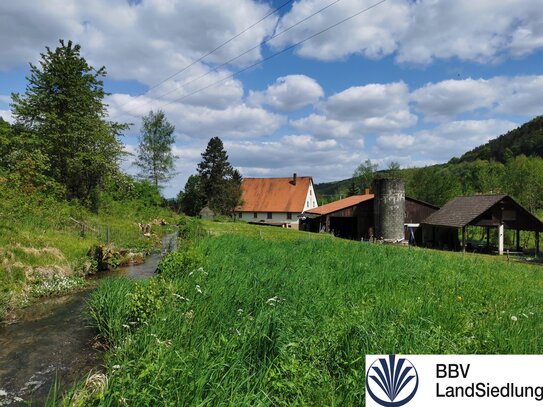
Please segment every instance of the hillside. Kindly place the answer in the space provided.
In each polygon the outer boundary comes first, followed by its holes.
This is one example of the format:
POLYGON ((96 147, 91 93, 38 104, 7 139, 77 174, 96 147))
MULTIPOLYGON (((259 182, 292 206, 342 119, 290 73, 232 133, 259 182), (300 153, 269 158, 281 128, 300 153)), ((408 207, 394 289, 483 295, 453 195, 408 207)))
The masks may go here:
POLYGON ((543 116, 539 116, 515 129, 467 152, 458 159, 452 159, 450 163, 465 162, 470 162, 478 159, 483 160, 493 160, 504 163, 510 158, 523 154, 527 156, 534 156, 543 157, 543 116))

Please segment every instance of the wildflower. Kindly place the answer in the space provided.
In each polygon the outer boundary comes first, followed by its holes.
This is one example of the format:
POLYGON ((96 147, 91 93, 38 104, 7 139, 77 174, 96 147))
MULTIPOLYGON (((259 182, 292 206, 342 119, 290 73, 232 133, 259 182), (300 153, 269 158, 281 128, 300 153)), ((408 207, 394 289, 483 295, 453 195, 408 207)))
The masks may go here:
POLYGON ((122 324, 123 327, 128 329, 129 327, 130 329, 130 326, 126 324, 122 324))
POLYGON ((244 312, 243 309, 239 308, 237 311, 238 314, 240 315, 244 312))
POLYGON ((281 301, 281 299, 277 296, 273 296, 275 297, 269 298, 266 302, 267 304, 271 306, 275 306, 276 304, 277 303, 281 301))
POLYGON ((120 369, 121 366, 117 364, 118 365, 114 365, 112 368, 115 370, 120 369))
POLYGON ((186 298, 176 293, 173 293, 173 296, 180 300, 185 301, 189 302, 187 301, 189 301, 188 298, 186 298))
POLYGON ((195 285, 197 286, 195 287, 197 292, 201 294, 202 294, 202 290, 200 286, 199 285, 195 285))
POLYGON ((511 315, 511 319, 514 323, 515 322, 519 319, 517 317, 513 315, 512 317, 511 315))
POLYGON ((456 297, 456 298, 458 302, 462 302, 463 301, 463 297, 459 295, 456 297))

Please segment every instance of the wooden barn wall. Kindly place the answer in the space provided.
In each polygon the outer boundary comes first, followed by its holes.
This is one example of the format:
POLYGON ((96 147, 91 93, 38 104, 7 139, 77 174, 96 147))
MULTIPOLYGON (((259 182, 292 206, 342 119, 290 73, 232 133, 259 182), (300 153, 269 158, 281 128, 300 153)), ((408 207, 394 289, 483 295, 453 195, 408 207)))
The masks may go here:
POLYGON ((406 199, 405 204, 405 211, 406 211, 404 223, 420 223, 430 215, 438 210, 435 208, 412 200, 406 199))

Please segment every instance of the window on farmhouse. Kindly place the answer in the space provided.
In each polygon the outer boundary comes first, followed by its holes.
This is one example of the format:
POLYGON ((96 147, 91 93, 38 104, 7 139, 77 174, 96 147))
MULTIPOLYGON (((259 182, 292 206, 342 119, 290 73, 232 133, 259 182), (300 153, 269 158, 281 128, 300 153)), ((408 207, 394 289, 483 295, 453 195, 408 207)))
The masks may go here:
POLYGON ((287 220, 291 220, 292 218, 292 213, 288 212, 287 215, 287 220))
POLYGON ((267 219, 272 219, 272 214, 273 213, 269 212, 267 214, 267 219))
POLYGON ((258 216, 257 212, 254 212, 253 217, 254 218, 256 219, 258 216))
POLYGON ((238 216, 241 220, 242 216, 242 212, 239 212, 238 216))

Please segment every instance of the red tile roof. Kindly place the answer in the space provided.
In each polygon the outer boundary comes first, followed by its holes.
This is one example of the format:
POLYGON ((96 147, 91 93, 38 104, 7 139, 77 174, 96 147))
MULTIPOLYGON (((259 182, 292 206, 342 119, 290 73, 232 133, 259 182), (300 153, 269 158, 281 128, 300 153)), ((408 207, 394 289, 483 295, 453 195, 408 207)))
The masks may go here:
POLYGON ((315 208, 306 211, 306 213, 321 215, 326 215, 337 211, 342 210, 347 208, 372 199, 374 198, 374 194, 367 194, 365 195, 355 195, 315 208))
POLYGON ((300 213, 303 211, 309 187, 313 182, 311 177, 307 176, 300 176, 296 178, 296 185, 294 185, 292 177, 286 178, 244 178, 242 182, 242 205, 236 209, 242 212, 295 212, 300 213))

